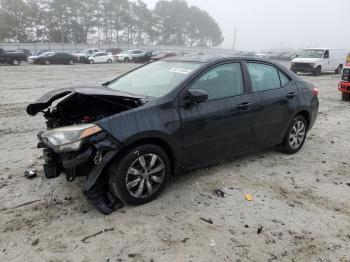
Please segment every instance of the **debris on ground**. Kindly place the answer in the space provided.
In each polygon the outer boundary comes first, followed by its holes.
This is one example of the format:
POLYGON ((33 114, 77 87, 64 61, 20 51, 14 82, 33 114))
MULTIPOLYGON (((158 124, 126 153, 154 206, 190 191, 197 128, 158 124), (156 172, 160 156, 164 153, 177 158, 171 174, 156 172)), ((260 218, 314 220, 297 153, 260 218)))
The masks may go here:
POLYGON ((90 242, 85 241, 91 238, 106 232, 113 231, 114 231, 114 228, 108 228, 110 229, 105 229, 100 231, 96 233, 86 237, 81 240, 83 243, 88 243, 90 242))
POLYGON ((187 237, 183 239, 182 242, 182 243, 186 243, 190 238, 187 237))
POLYGON ((245 200, 249 201, 253 201, 253 196, 250 194, 245 194, 245 200))
POLYGON ((224 198, 226 194, 226 193, 219 189, 215 189, 217 190, 214 190, 214 194, 218 197, 224 198))
POLYGON ((37 171, 35 170, 28 170, 24 171, 24 176, 29 179, 31 179, 37 176, 37 171))
POLYGON ((212 238, 209 243, 209 246, 214 247, 216 246, 216 244, 214 240, 212 238))
POLYGON ((210 219, 200 218, 201 220, 207 223, 212 224, 213 224, 213 223, 212 219, 208 218, 210 219))
POLYGON ((39 239, 35 239, 32 243, 31 245, 33 246, 37 246, 39 243, 39 239))
POLYGON ((31 201, 23 203, 13 207, 8 208, 4 208, 0 209, 2 211, 9 209, 14 209, 25 206, 33 204, 42 200, 39 199, 37 200, 31 201))
POLYGON ((257 234, 261 234, 263 229, 263 226, 259 226, 257 232, 257 234))

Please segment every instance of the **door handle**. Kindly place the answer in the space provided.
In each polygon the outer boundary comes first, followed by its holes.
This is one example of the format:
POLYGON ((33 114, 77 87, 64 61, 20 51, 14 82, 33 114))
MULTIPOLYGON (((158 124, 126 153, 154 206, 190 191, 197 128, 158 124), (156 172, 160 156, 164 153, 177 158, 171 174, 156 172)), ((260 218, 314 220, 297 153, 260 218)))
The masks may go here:
POLYGON ((236 107, 240 110, 246 110, 250 109, 253 104, 254 103, 249 102, 245 102, 240 104, 236 107))
POLYGON ((295 92, 291 92, 287 94, 287 98, 292 99, 295 97, 296 97, 297 93, 295 92))

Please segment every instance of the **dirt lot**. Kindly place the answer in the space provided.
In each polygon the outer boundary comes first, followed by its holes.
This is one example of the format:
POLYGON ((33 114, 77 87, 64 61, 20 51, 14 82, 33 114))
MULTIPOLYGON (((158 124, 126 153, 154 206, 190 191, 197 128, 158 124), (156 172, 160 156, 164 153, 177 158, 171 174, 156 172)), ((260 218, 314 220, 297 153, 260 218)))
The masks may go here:
POLYGON ((349 161, 350 145, 350 103, 342 102, 336 88, 339 77, 332 74, 315 77, 304 75, 305 79, 313 81, 320 90, 320 113, 315 127, 309 134, 306 144, 301 152, 292 156, 281 154, 273 149, 233 159, 211 167, 175 177, 160 198, 146 205, 138 207, 127 206, 108 216, 102 215, 88 204, 82 193, 83 179, 68 184, 63 177, 52 180, 42 178, 42 160, 40 150, 36 149, 36 133, 45 127, 42 116, 28 117, 25 112, 26 105, 49 90, 83 83, 101 83, 136 66, 134 65, 112 64, 108 65, 41 66, 22 65, 18 67, 0 66, 0 232, 0 261, 202 261, 350 261, 350 165, 349 161), (29 168, 36 168, 39 172, 39 177, 29 180, 23 177, 23 171, 29 168), (115 229, 90 238, 83 244, 82 239, 103 229, 115 229), (225 198, 220 198, 212 193, 217 187, 226 192, 225 198), (250 203, 244 199, 246 193, 252 194, 254 199, 250 203), (17 206, 29 201, 37 201, 29 205, 17 206), (213 224, 207 223, 199 218, 211 219, 213 224), (262 232, 257 235, 257 229, 262 226, 262 232))

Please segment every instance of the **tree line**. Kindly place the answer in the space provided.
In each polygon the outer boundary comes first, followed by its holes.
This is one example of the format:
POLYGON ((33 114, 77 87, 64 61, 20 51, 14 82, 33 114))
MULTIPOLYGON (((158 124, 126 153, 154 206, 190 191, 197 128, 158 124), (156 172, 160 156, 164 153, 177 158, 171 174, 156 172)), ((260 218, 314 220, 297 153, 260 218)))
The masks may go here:
POLYGON ((189 6, 184 0, 159 1, 152 10, 141 0, 22 0, 0 0, 0 41, 68 43, 85 43, 89 41, 101 41, 107 43, 149 45, 156 44, 207 47, 214 47, 220 45, 223 40, 221 29, 215 20, 205 11, 195 6, 189 6))

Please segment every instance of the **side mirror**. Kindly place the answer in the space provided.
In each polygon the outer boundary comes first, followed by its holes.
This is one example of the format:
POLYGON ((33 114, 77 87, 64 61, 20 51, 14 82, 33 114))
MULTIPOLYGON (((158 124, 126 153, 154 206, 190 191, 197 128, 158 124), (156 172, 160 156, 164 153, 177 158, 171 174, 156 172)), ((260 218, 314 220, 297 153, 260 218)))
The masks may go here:
POLYGON ((194 104, 203 102, 207 100, 208 100, 208 95, 205 91, 201 90, 199 90, 189 89, 188 92, 187 101, 188 99, 189 104, 194 104))

